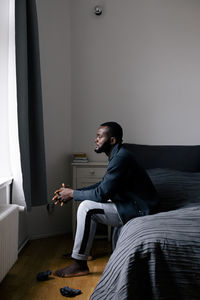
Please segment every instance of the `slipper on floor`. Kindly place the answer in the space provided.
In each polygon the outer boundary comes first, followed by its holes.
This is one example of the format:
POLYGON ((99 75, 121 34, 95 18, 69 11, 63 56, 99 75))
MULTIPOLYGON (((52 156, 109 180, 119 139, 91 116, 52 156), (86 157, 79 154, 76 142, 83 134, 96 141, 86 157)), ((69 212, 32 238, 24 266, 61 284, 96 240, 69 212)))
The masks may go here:
POLYGON ((78 295, 82 293, 81 290, 77 289, 73 289, 67 286, 64 286, 66 287, 60 289, 60 292, 63 296, 68 297, 73 297, 78 295))
POLYGON ((37 280, 40 281, 45 281, 49 279, 49 274, 50 276, 52 272, 50 270, 46 270, 48 271, 38 273, 37 276, 37 280))

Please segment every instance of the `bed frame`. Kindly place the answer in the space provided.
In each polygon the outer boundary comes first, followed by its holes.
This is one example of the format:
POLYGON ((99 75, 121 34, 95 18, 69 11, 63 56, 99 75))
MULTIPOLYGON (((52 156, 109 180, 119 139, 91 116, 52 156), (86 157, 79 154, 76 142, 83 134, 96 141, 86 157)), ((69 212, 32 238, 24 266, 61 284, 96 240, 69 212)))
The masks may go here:
MULTIPOLYGON (((149 172, 158 171, 158 178, 162 183, 163 177, 160 177, 159 172, 164 171, 166 178, 171 173, 178 173, 175 178, 169 180, 164 187, 163 192, 164 196, 169 197, 169 186, 171 186, 173 198, 171 203, 182 196, 180 182, 187 183, 183 193, 191 202, 196 204, 187 206, 177 209, 156 214, 133 219, 123 226, 117 245, 107 264, 105 269, 90 299, 91 300, 130 300, 134 299, 145 300, 161 299, 166 300, 170 299, 176 300, 180 299, 185 300, 191 299, 198 300, 200 293, 200 217, 199 193, 200 185, 200 146, 167 146, 153 145, 123 144, 126 148, 133 152, 138 163, 146 169, 161 169, 159 170, 149 170, 149 172), (172 169, 170 170, 160 170, 162 169, 172 169), (164 194, 167 190, 167 196, 164 194)), ((114 246, 119 231, 113 231, 114 246)))
POLYGON ((124 143, 124 146, 135 154, 135 157, 139 164, 146 169, 159 168, 165 168, 179 170, 181 171, 198 172, 200 171, 200 146, 189 146, 191 145, 183 146, 172 146, 148 145, 144 145, 124 143))

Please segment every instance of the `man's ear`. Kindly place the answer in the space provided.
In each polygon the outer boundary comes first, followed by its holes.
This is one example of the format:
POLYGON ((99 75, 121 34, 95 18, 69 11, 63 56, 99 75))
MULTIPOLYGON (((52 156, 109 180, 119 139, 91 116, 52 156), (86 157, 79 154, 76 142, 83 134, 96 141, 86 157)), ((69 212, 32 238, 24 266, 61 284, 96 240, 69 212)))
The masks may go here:
POLYGON ((110 139, 111 145, 115 145, 117 141, 116 138, 117 137, 111 137, 110 139))

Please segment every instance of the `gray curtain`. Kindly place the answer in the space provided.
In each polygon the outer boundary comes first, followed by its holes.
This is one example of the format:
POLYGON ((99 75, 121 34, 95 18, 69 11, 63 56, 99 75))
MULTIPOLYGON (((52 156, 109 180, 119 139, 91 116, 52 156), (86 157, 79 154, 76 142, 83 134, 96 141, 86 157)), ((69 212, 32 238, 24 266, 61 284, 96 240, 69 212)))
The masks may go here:
POLYGON ((45 158, 44 139, 43 120, 42 97, 40 67, 39 42, 36 6, 35 0, 15 0, 15 19, 16 41, 16 62, 17 84, 18 121, 19 129, 19 140, 21 157, 21 161, 23 177, 23 186, 28 211, 33 206, 43 205, 47 203, 46 173, 45 158))

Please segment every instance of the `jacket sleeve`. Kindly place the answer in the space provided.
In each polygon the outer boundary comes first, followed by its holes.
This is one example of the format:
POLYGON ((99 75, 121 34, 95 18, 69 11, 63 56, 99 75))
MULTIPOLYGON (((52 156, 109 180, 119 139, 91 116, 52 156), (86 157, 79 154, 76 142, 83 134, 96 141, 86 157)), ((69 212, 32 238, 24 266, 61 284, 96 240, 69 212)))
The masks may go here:
POLYGON ((77 189, 75 190, 80 191, 90 190, 95 188, 102 182, 98 182, 94 184, 92 184, 92 185, 77 189))
POLYGON ((74 190, 74 200, 78 200, 80 201, 87 200, 91 200, 97 202, 105 202, 109 199, 113 200, 112 199, 112 197, 116 192, 116 190, 126 171, 128 166, 128 162, 126 157, 122 156, 117 156, 119 157, 114 157, 109 163, 106 174, 105 175, 100 183, 95 187, 91 189, 81 190, 74 190))

